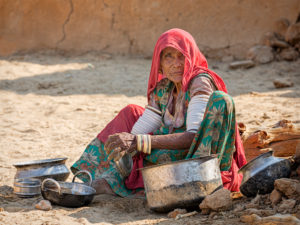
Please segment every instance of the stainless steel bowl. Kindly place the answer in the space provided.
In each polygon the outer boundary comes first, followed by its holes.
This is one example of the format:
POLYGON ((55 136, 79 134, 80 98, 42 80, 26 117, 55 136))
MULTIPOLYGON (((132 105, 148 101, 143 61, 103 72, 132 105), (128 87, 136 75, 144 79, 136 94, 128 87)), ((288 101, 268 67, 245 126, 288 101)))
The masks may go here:
POLYGON ((59 181, 65 181, 68 177, 70 173, 68 169, 65 164, 66 159, 68 158, 53 158, 55 159, 34 160, 35 161, 22 162, 14 164, 14 166, 17 170, 16 174, 15 175, 15 179, 36 178, 43 180, 46 178, 52 178, 59 181))
POLYGON ((116 163, 116 167, 120 173, 124 178, 130 175, 131 172, 133 167, 133 163, 132 156, 129 154, 125 154, 124 156, 120 158, 121 159, 115 162, 116 163))
POLYGON ((221 174, 220 172, 218 159, 214 156, 209 156, 207 157, 184 160, 142 168, 142 172, 148 204, 150 209, 161 212, 173 210, 174 208, 198 206, 203 199, 214 191, 222 186, 221 174))
POLYGON ((38 179, 30 178, 27 178, 23 179, 15 179, 14 182, 14 193, 20 197, 24 197, 25 198, 37 196, 41 194, 41 181, 38 179))

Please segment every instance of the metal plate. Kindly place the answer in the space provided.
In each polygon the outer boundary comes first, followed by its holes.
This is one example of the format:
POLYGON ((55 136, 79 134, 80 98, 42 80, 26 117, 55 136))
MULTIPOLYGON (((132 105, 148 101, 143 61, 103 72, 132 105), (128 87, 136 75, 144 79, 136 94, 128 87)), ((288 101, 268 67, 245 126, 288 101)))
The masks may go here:
POLYGON ((13 164, 13 166, 18 167, 34 165, 38 165, 51 163, 55 163, 60 162, 62 163, 68 159, 68 158, 64 157, 66 158, 58 158, 50 159, 36 160, 24 162, 21 162, 13 164))

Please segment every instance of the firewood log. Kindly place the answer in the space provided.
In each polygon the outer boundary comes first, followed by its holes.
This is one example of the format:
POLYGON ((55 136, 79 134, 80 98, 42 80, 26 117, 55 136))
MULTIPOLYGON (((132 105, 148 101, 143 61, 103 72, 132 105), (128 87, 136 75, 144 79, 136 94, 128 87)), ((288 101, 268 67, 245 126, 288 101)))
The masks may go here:
POLYGON ((274 152, 274 156, 281 157, 287 157, 292 156, 295 154, 297 146, 300 145, 300 137, 299 139, 283 140, 285 141, 274 142, 270 144, 270 150, 271 148, 274 152))
POLYGON ((242 138, 244 146, 246 157, 248 161, 267 151, 272 150, 274 151, 274 155, 280 157, 286 157, 293 156, 295 153, 298 145, 300 149, 300 126, 297 126, 290 121, 286 120, 282 120, 277 123, 271 127, 249 132, 244 131, 242 138))

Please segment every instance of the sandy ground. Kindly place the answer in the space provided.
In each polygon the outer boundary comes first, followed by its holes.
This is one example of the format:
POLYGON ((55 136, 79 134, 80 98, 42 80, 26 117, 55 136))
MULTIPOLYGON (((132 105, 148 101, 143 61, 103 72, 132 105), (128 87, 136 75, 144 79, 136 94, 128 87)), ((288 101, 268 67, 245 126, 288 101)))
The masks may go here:
MULTIPOLYGON (((144 199, 125 199, 106 196, 97 196, 91 205, 76 209, 71 209, 55 206, 52 210, 47 212, 36 210, 33 205, 43 198, 21 199, 15 196, 12 191, 14 176, 17 170, 13 167, 13 163, 48 158, 69 157, 66 163, 68 167, 80 156, 86 146, 97 134, 118 112, 122 107, 132 103, 144 106, 146 102, 146 94, 147 79, 150 69, 151 61, 146 59, 111 58, 106 55, 86 55, 78 57, 66 57, 44 53, 0 59, 0 208, 0 224, 158 224, 240 224, 239 219, 233 216, 219 217, 212 219, 199 214, 193 217, 176 221, 167 218, 166 214, 158 214, 150 212, 144 199)), ((300 60, 293 62, 274 62, 270 64, 257 66, 247 70, 228 70, 228 63, 209 61, 210 67, 220 74, 227 84, 229 93, 234 97, 238 121, 244 122, 248 128, 257 128, 271 125, 282 119, 287 119, 296 122, 300 122, 300 60), (290 88, 275 89, 273 82, 276 78, 294 82, 294 86, 290 88)))

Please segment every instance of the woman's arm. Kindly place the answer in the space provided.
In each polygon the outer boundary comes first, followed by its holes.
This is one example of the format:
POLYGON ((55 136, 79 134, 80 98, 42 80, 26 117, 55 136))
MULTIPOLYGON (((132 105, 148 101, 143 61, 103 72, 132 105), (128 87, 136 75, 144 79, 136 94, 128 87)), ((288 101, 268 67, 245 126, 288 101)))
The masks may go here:
MULTIPOLYGON (((195 133, 187 132, 178 133, 163 135, 151 135, 151 147, 157 149, 188 149, 192 143, 195 133)), ((136 135, 130 133, 122 132, 123 133, 118 133, 110 136, 105 144, 105 149, 108 155, 114 150, 113 158, 118 155, 118 153, 126 151, 130 153, 137 149, 136 135)))
MULTIPOLYGON (((178 133, 163 135, 151 135, 151 148, 160 149, 188 149, 192 143, 195 133, 191 131, 191 132, 187 131, 183 133, 178 133)), ((131 152, 137 149, 137 145, 136 136, 133 134, 123 132, 110 136, 108 140, 105 144, 105 148, 108 154, 114 149, 114 151, 120 152, 124 151, 131 152)), ((191 85, 190 90, 191 98, 197 95, 208 96, 215 90, 209 78, 200 76, 194 78, 191 85)), ((155 101, 153 94, 151 95, 152 103, 149 105, 156 108, 159 108, 155 101)), ((200 125, 202 119, 198 121, 199 125, 197 129, 200 125)))
POLYGON ((194 138, 195 134, 196 133, 188 132, 184 132, 182 133, 178 133, 163 135, 152 135, 151 138, 151 144, 152 148, 159 149, 188 149, 190 146, 194 138))

